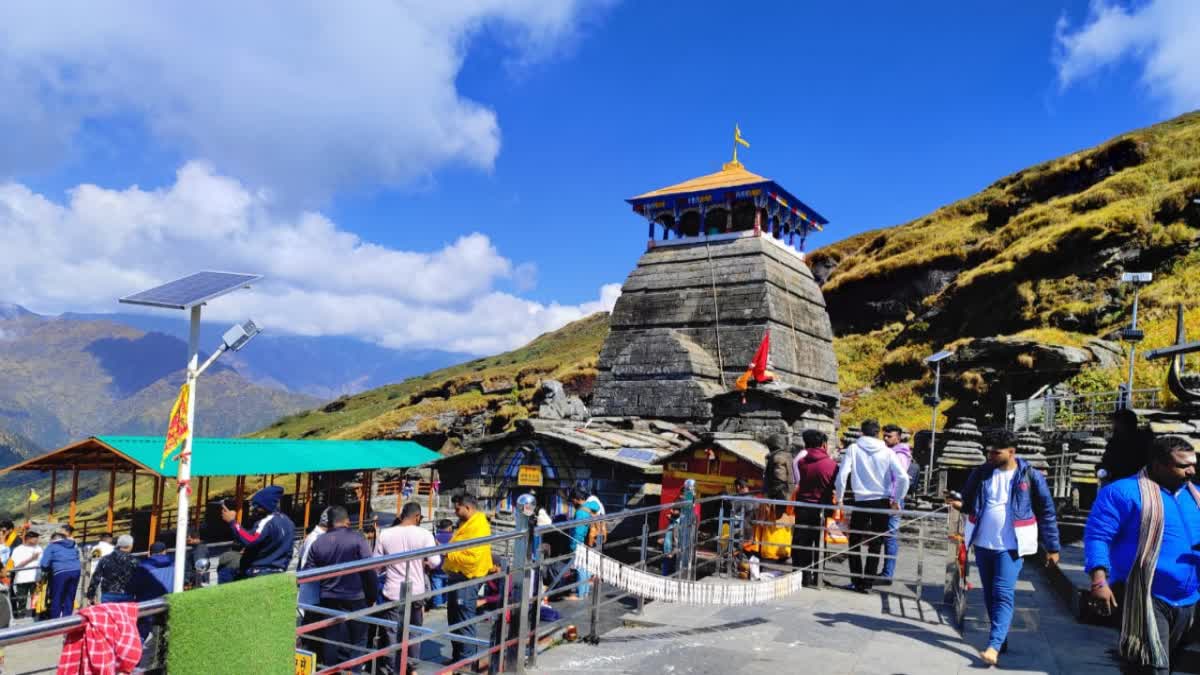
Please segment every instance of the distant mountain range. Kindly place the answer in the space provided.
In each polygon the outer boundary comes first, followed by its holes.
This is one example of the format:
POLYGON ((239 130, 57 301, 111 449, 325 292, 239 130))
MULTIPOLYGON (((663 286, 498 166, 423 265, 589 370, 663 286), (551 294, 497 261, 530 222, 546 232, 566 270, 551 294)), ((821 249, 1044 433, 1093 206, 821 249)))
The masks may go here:
MULTIPOLYGON (((173 335, 145 331, 117 321, 39 316, 17 305, 0 304, 0 433, 0 465, 11 463, 13 455, 26 456, 29 447, 50 449, 87 436, 108 433, 161 434, 183 377, 186 343, 173 335), (20 439, 7 444, 2 438, 20 439)), ((260 383, 239 373, 237 361, 221 359, 200 381, 198 400, 198 433, 216 436, 237 435, 251 431, 279 417, 317 404, 323 399, 260 383)))
MULTIPOLYGON (((354 394, 445 367, 472 358, 467 355, 431 350, 400 351, 379 346, 356 338, 336 336, 315 337, 272 334, 270 325, 264 327, 265 332, 243 351, 222 356, 222 361, 253 382, 327 400, 354 394)), ((137 314, 95 314, 65 313, 59 318, 76 321, 110 321, 151 333, 160 333, 186 342, 189 324, 183 319, 137 314)), ((201 347, 210 349, 220 344, 220 338, 229 325, 216 322, 201 324, 201 347)))

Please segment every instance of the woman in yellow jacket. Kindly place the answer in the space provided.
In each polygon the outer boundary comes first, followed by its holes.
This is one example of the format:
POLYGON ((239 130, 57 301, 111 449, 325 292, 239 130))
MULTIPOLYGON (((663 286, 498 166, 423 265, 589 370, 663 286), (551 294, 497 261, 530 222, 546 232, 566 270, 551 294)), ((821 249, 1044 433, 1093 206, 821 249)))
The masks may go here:
MULTIPOLYGON (((449 552, 444 557, 443 570, 447 575, 447 586, 486 576, 493 565, 490 544, 449 552)), ((449 543, 491 536, 490 526, 484 513, 479 510, 477 500, 472 495, 464 494, 451 498, 460 524, 449 543)), ((480 583, 475 583, 449 593, 447 620, 451 626, 476 618, 480 583)), ((453 641, 452 648, 453 658, 455 662, 474 656, 477 651, 476 645, 453 641)), ((451 631, 457 635, 470 638, 476 638, 478 624, 471 624, 451 631)))

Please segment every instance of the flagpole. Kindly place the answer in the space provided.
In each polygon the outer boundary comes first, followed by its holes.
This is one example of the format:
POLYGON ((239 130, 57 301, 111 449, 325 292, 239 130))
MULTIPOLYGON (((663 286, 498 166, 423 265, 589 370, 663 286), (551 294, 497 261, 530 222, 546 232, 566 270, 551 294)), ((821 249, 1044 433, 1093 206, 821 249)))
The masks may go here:
POLYGON ((177 476, 178 489, 173 586, 173 592, 183 592, 187 541, 187 531, 189 499, 187 494, 190 478, 190 460, 195 432, 194 422, 196 398, 195 390, 198 374, 198 348, 200 328, 201 304, 191 307, 188 354, 187 381, 188 390, 187 409, 187 429, 182 450, 179 457, 179 464, 177 476))

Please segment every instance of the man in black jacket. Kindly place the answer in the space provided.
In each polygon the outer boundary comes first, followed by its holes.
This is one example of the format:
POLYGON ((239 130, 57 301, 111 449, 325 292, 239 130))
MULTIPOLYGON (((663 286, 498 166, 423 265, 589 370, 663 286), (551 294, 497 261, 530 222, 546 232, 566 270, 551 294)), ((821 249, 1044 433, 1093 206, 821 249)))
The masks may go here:
MULTIPOLYGON (((330 508, 331 529, 316 539, 310 549, 305 569, 321 567, 369 558, 372 554, 370 544, 362 533, 351 529, 349 516, 345 507, 335 506, 330 508)), ((375 603, 378 590, 378 578, 374 569, 359 573, 336 576, 321 581, 320 606, 341 612, 354 612, 375 603)), ((322 636, 329 640, 366 648, 367 625, 359 621, 349 621, 333 625, 322 631, 322 636)), ((364 653, 332 644, 324 644, 322 650, 322 664, 329 668, 364 653)), ((360 667, 352 672, 362 672, 360 667)))

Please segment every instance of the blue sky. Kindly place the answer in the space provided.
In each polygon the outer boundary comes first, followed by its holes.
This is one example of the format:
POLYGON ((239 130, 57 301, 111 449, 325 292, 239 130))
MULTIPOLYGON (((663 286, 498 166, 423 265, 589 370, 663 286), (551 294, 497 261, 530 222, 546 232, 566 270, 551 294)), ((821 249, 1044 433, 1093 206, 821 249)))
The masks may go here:
POLYGON ((102 310, 114 291, 198 267, 265 264, 273 281, 260 301, 240 302, 229 311, 267 311, 284 332, 345 332, 397 347, 447 347, 486 354, 607 304, 644 247, 645 225, 622 200, 631 195, 718 169, 728 158, 734 121, 753 145, 740 156, 749 169, 777 180, 832 221, 811 243, 822 245, 864 230, 898 224, 981 189, 1006 174, 1200 105, 1193 40, 1200 16, 1188 2, 1040 2, 991 7, 977 3, 872 3, 870 7, 806 3, 633 2, 492 3, 480 0, 452 13, 372 4, 379 16, 295 16, 261 45, 254 34, 271 16, 240 16, 232 3, 200 18, 161 8, 131 28, 102 20, 81 48, 56 35, 51 16, 6 17, 28 33, 0 30, 0 55, 16 63, 54 64, 65 83, 0 69, 0 92, 17 101, 17 114, 0 115, 0 138, 25 151, 0 160, 0 182, 8 181, 8 217, 0 189, 0 230, 39 247, 30 231, 79 228, 103 239, 126 238, 128 246, 52 246, 38 254, 62 275, 97 275, 96 292, 54 286, 29 267, 13 266, 4 286, 42 311, 102 310), (138 31, 175 32, 178 41, 218 36, 200 55, 136 49, 138 31), (227 35, 220 15, 241 22, 243 34, 227 35), (16 221, 11 212, 29 213, 32 199, 48 212, 16 221), (103 188, 76 202, 77 185, 91 183, 103 188), (289 42, 289 31, 313 37, 289 42))

